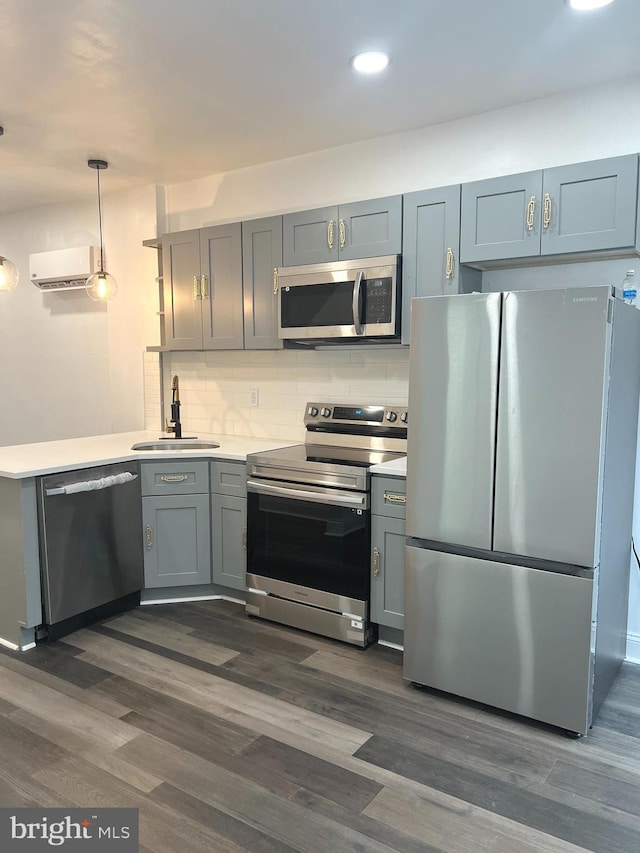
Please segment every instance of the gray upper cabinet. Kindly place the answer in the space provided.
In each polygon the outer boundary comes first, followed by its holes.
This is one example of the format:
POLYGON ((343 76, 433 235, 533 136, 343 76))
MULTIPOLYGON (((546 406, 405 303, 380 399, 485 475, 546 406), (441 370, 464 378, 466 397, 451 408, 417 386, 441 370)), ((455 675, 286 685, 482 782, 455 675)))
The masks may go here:
POLYGON ((283 216, 283 265, 287 266, 372 257, 400 253, 402 246, 402 197, 398 195, 348 204, 289 214, 283 216))
POLYGON ((402 250, 402 195, 382 198, 341 205, 338 210, 338 236, 339 258, 343 260, 356 260, 361 258, 400 254, 402 250))
POLYGON ((283 266, 289 266, 334 261, 338 260, 338 206, 283 215, 283 266))
POLYGON ((276 268, 282 265, 282 216, 242 222, 243 269, 244 319, 244 349, 282 349, 282 341, 278 340, 276 285, 276 268))
POLYGON ((637 245, 638 157, 634 154, 517 175, 495 178, 462 185, 462 200, 460 260, 463 264, 482 265, 507 260, 546 256, 633 250, 637 245))
POLYGON ((168 348, 177 350, 208 349, 243 349, 242 248, 241 224, 234 223, 203 229, 165 235, 162 239, 163 262, 164 343, 168 348))
POLYGON ((411 299, 418 296, 444 295, 459 292, 459 244, 461 187, 457 185, 405 194, 403 200, 403 224, 402 295, 403 300, 402 323, 402 344, 409 344, 410 334, 410 307, 411 299))
POLYGON ((636 241, 636 223, 638 168, 638 159, 636 155, 625 156, 545 170, 543 185, 543 222, 540 252, 544 255, 563 253, 584 252, 633 247, 636 241))
POLYGON ((243 349, 242 239, 241 223, 233 223, 200 230, 200 244, 202 281, 200 299, 202 305, 203 323, 203 349, 243 349))
POLYGON ((460 243, 460 262, 470 263, 540 256, 540 201, 542 189, 542 171, 527 173, 494 178, 462 185, 462 197, 460 243))
POLYGON ((201 303, 197 298, 200 276, 200 239, 198 229, 165 235, 162 240, 163 293, 164 315, 164 343, 168 348, 189 350, 202 348, 202 314, 201 303))

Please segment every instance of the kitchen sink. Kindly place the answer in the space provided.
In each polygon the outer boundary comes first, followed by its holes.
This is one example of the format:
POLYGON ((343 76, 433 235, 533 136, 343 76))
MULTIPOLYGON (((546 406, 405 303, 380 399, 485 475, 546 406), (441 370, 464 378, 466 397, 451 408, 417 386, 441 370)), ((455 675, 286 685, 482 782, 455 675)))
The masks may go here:
POLYGON ((147 441, 134 444, 131 449, 134 450, 141 450, 156 451, 161 450, 165 451, 188 450, 199 450, 214 449, 220 447, 219 443, 203 440, 178 440, 169 440, 147 441))

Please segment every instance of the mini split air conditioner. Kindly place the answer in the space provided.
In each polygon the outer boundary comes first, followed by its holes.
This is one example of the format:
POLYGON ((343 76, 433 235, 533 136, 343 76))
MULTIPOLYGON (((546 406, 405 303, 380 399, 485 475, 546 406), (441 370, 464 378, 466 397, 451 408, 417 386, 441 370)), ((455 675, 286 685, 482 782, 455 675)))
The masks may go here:
POLYGON ((29 256, 30 277, 33 284, 43 291, 80 289, 85 287, 86 279, 99 268, 100 254, 99 247, 88 246, 35 253, 29 256))

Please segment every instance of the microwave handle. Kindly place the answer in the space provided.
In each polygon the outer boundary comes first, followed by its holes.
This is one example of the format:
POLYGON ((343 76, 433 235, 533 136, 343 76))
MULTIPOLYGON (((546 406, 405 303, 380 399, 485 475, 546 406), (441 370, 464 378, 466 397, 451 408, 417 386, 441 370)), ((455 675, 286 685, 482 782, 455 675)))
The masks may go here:
POLYGON ((362 335, 364 330, 361 320, 360 311, 360 302, 361 286, 364 275, 364 273, 361 269, 356 276, 353 292, 353 300, 352 304, 354 325, 356 335, 362 335))

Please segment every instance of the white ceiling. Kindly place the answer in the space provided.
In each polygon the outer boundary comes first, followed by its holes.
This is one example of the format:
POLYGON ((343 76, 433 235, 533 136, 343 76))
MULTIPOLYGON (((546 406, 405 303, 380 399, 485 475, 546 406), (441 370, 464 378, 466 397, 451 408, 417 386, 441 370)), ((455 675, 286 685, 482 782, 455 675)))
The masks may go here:
POLYGON ((95 173, 86 167, 88 157, 106 158, 112 166, 102 180, 103 192, 149 183, 172 183, 374 137, 425 126, 529 100, 640 73, 640 0, 621 0, 592 13, 573 13, 562 0, 0 0, 0 122, 6 133, 0 140, 0 213, 95 195, 95 173), (361 49, 386 49, 393 58, 388 71, 376 79, 357 77, 347 64, 350 57, 361 49))

